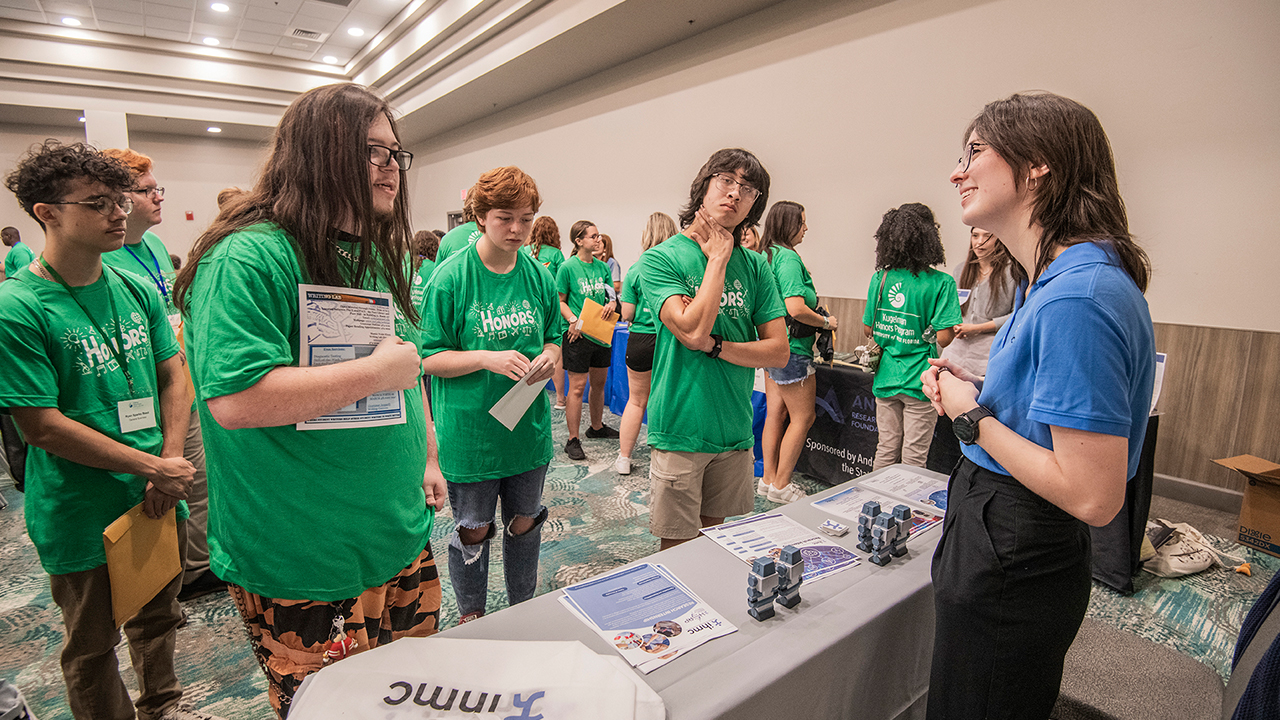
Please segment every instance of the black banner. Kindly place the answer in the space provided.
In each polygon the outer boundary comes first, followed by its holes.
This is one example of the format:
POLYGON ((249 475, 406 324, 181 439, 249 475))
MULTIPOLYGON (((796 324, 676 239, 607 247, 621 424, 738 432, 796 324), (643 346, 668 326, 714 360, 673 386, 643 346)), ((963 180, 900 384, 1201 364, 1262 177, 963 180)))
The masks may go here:
POLYGON ((816 420, 809 433, 795 470, 831 485, 842 483, 870 472, 874 457, 878 436, 875 400, 872 390, 874 376, 854 367, 837 365, 818 364, 816 379, 816 420))

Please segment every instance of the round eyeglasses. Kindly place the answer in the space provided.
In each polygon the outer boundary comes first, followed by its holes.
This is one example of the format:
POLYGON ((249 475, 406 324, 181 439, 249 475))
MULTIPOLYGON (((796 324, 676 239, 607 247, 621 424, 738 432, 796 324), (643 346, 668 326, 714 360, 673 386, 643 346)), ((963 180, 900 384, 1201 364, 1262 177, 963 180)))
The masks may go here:
POLYGON ((49 205, 84 205, 92 208, 102 215, 108 217, 113 214, 114 208, 119 207, 126 215, 130 214, 134 206, 133 201, 125 196, 115 200, 103 196, 91 200, 46 202, 49 205))
POLYGON ((712 176, 715 179, 717 188, 726 194, 731 192, 736 188, 743 199, 753 201, 760 195, 760 191, 754 187, 731 176, 719 173, 717 173, 712 176))

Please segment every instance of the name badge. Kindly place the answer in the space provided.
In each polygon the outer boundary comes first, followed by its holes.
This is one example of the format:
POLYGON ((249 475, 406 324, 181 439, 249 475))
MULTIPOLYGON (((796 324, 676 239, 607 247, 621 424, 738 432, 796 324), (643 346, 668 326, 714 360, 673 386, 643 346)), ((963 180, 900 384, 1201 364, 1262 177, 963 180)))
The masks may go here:
POLYGON ((156 427, 157 421, 153 397, 118 401, 118 412, 121 431, 126 433, 156 427))

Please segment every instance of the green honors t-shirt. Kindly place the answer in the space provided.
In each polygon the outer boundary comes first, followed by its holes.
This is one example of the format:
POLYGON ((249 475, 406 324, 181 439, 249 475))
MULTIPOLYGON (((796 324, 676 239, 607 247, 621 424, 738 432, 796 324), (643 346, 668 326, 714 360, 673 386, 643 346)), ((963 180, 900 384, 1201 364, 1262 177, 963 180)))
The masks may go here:
POLYGON ((559 270, 565 259, 563 254, 560 249, 546 245, 539 245, 535 256, 530 252, 532 257, 549 270, 552 278, 556 278, 559 270))
POLYGON ((437 267, 449 257, 460 250, 474 244, 484 233, 474 221, 457 226, 448 231, 440 241, 435 263, 437 267))
POLYGON ((426 294, 426 287, 434 272, 436 262, 424 258, 417 271, 412 273, 410 288, 410 297, 412 305, 418 310, 421 324, 422 312, 426 294))
POLYGON ((159 237, 149 231, 145 231, 140 242, 133 245, 125 245, 116 250, 102 255, 103 263, 135 275, 144 280, 165 298, 166 303, 172 306, 171 291, 176 274, 168 251, 159 237))
MULTIPOLYGON (((589 298, 603 306, 609 302, 608 293, 613 287, 609 267, 603 262, 593 257, 590 264, 583 262, 576 254, 564 261, 556 277, 556 290, 566 296, 566 302, 575 315, 580 315, 585 300, 589 298)), ((584 336, 589 340, 599 345, 604 345, 592 337, 584 336)))
POLYGON ((5 257, 4 265, 6 278, 14 278, 18 273, 18 271, 30 264, 36 257, 35 253, 23 242, 17 241, 8 251, 5 257))
MULTIPOLYGON (((516 350, 531 360, 541 353, 545 344, 558 344, 563 328, 558 296, 549 273, 525 252, 518 252, 516 266, 509 272, 501 275, 487 269, 473 245, 437 271, 427 290, 424 311, 423 349, 424 358, 443 351, 495 351, 516 350)), ((510 431, 488 412, 512 387, 516 381, 484 369, 453 378, 432 377, 432 403, 442 472, 449 482, 466 483, 513 476, 549 463, 553 453, 549 404, 544 392, 510 431)))
POLYGON ((924 340, 925 329, 931 325, 936 331, 953 327, 962 321, 955 280, 949 274, 930 268, 915 276, 906 268, 875 272, 871 280, 863 323, 873 328, 873 338, 884 350, 874 381, 874 395, 883 398, 902 393, 921 400, 928 400, 922 391, 920 376, 928 367, 928 359, 940 356, 936 344, 924 340), (881 293, 881 278, 887 271, 881 293))
MULTIPOLYGON (((171 358, 179 350, 157 293, 134 276, 104 268, 101 279, 76 291, 76 297, 109 338, 102 337, 82 309, 60 284, 40 278, 24 267, 0 287, 0 399, 0 407, 56 407, 67 417, 130 447, 158 456, 163 444, 156 363, 171 358), (134 379, 133 398, 154 398, 157 427, 122 433, 117 402, 130 398, 129 385, 107 342, 120 350, 134 379)), ((84 466, 51 454, 33 445, 29 451, 24 501, 27 527, 46 573, 64 574, 92 569, 106 562, 101 531, 145 497, 145 478, 84 466)), ((179 503, 178 518, 187 517, 185 503, 179 503)))
MULTIPOLYGON (((219 577, 267 597, 329 601, 351 598, 394 577, 426 547, 435 513, 425 502, 426 427, 421 391, 404 391, 407 423, 380 427, 299 431, 294 425, 228 430, 213 420, 206 401, 250 388, 274 368, 299 366, 299 285, 307 282, 292 240, 280 227, 266 222, 234 232, 201 257, 188 298, 187 349, 197 394, 209 477, 209 543, 212 568, 219 577)), ((421 348, 419 332, 397 309, 397 336, 421 348)), ((369 278, 365 288, 388 291, 386 280, 369 278)))
MULTIPOLYGON (((813 309, 817 308, 817 299, 816 290, 810 274, 802 259, 795 250, 781 246, 774 246, 771 267, 778 285, 780 296, 784 299, 791 297, 801 297, 808 308, 813 309)), ((812 358, 815 336, 804 338, 789 338, 791 353, 812 358)))
MULTIPOLYGON (((667 299, 675 295, 695 296, 704 276, 707 260, 698 243, 681 233, 644 253, 637 264, 642 268, 642 290, 647 304, 652 308, 658 329, 653 378, 649 407, 649 445, 664 450, 714 453, 751 447, 753 443, 751 394, 754 382, 754 371, 685 347, 660 320, 660 310, 667 299)), ((757 327, 786 314, 771 271, 762 255, 736 247, 727 266, 719 313, 712 332, 728 342, 750 342, 758 339, 757 327)))
POLYGON ((621 293, 621 302, 635 304, 635 314, 629 331, 634 334, 655 334, 657 330, 656 326, 658 319, 645 301, 641 288, 641 265, 638 261, 628 271, 623 281, 621 293))

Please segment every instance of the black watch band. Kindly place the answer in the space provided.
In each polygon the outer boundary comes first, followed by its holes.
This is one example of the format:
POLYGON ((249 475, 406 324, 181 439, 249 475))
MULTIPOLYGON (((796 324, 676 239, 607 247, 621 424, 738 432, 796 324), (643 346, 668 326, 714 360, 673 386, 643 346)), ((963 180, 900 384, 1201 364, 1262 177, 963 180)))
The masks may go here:
POLYGON ((714 340, 714 345, 712 349, 705 353, 708 357, 714 359, 718 358, 722 350, 722 343, 723 339, 721 335, 713 334, 709 336, 714 340))
POLYGON ((952 422, 953 431, 959 441, 967 445, 972 445, 977 442, 979 434, 978 424, 983 418, 995 416, 988 408, 980 405, 971 410, 954 418, 952 422))

